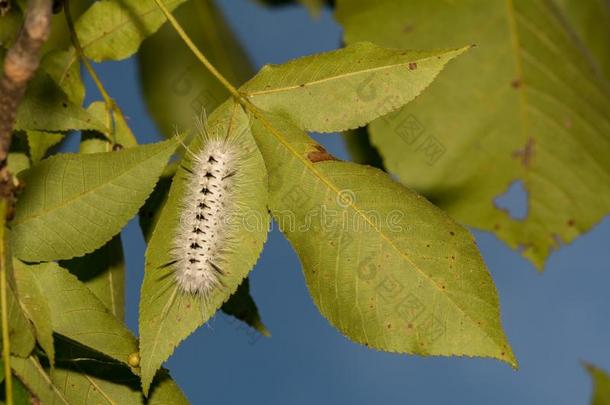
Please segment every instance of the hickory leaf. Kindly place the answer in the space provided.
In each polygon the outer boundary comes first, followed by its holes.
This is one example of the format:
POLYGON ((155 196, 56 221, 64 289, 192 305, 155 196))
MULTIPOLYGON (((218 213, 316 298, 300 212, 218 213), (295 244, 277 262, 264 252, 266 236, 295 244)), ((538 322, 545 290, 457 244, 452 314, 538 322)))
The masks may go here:
POLYGON ((33 164, 36 164, 44 158, 49 149, 56 145, 65 138, 65 134, 59 133, 36 131, 32 130, 26 132, 29 149, 30 157, 33 164))
MULTIPOLYGON (((108 60, 123 60, 136 52, 144 39, 158 30, 161 25, 165 22, 165 18, 158 8, 153 0, 103 0, 94 2, 77 20, 75 24, 77 35, 86 56, 97 62, 108 60)), ((58 57, 57 62, 54 66, 54 71, 60 74, 53 77, 61 87, 71 89, 70 93, 78 97, 81 93, 80 85, 74 82, 75 77, 73 73, 78 70, 78 57, 73 47, 58 57)), ((187 0, 163 0, 164 4, 171 10, 187 0)))
MULTIPOLYGON (((33 328, 26 314, 28 305, 22 299, 18 292, 11 261, 7 259, 2 259, 5 260, 7 284, 6 285, 8 325, 10 340, 10 349, 11 353, 21 357, 27 357, 31 353, 35 346, 36 340, 33 328)), ((0 222, 1 232, 0 243, 5 244, 4 252, 9 252, 8 243, 8 231, 4 225, 4 220, 6 213, 5 203, 0 203, 0 222)), ((10 258, 10 254, 6 254, 6 258, 10 258)))
MULTIPOLYGON (((238 143, 243 154, 240 159, 238 176, 246 180, 233 190, 236 204, 231 214, 231 245, 222 253, 223 286, 212 291, 205 301, 199 296, 182 293, 178 288, 175 279, 172 256, 170 252, 181 218, 181 201, 186 189, 192 158, 190 153, 186 153, 175 176, 166 202, 151 236, 146 253, 146 268, 141 292, 139 325, 142 386, 146 394, 156 372, 172 353, 177 345, 211 317, 217 310, 235 291, 257 261, 268 231, 269 216, 267 210, 267 179, 264 163, 249 130, 249 119, 238 104, 228 101, 216 110, 209 119, 207 133, 212 137, 233 137, 238 143)), ((189 148, 195 155, 202 147, 202 136, 195 136, 189 148)))
POLYGON ((608 43, 610 43, 610 4, 604 0, 592 0, 588 1, 572 0, 556 0, 559 11, 577 33, 579 38, 590 52, 594 62, 595 69, 605 76, 606 80, 610 80, 610 52, 608 52, 608 43))
POLYGON ((88 129, 100 131, 106 130, 103 123, 97 120, 86 112, 83 108, 71 101, 68 97, 46 73, 40 71, 29 84, 25 96, 18 109, 16 118, 15 129, 23 130, 66 131, 78 129, 88 129))
POLYGON ((236 291, 222 307, 222 311, 245 323, 256 330, 264 336, 272 336, 262 321, 257 306, 250 293, 249 283, 249 279, 246 278, 239 286, 236 291))
MULTIPOLYGON (((144 39, 157 31, 166 19, 153 0, 102 0, 94 3, 76 22, 76 31, 84 52, 87 57, 97 62, 108 60, 119 60, 127 58, 136 52, 144 39)), ((187 0, 162 0, 170 11, 187 0)))
POLYGON ((33 356, 26 359, 12 358, 11 362, 17 375, 34 395, 45 405, 75 405, 102 404, 131 405, 145 404, 152 405, 184 405, 189 403, 177 386, 166 373, 158 378, 152 391, 150 398, 146 401, 139 390, 138 379, 128 369, 117 364, 111 364, 95 358, 92 354, 69 345, 63 344, 60 353, 62 357, 55 368, 51 370, 43 365, 33 356))
POLYGON ((595 6, 592 2, 572 2, 570 18, 581 21, 575 10, 603 8, 606 12, 588 11, 587 27, 591 27, 584 42, 577 34, 584 31, 582 21, 575 30, 553 1, 536 0, 445 2, 424 0, 396 1, 338 0, 336 16, 344 28, 344 38, 347 44, 368 40, 384 46, 405 46, 423 48, 474 43, 478 45, 469 55, 453 62, 423 94, 399 112, 377 120, 370 125, 372 141, 383 156, 385 166, 405 184, 423 193, 461 222, 492 232, 513 248, 519 248, 538 268, 542 268, 550 252, 573 240, 599 222, 610 210, 610 85, 600 72, 604 62, 594 63, 607 57, 608 5, 595 6), (515 218, 494 204, 494 200, 516 181, 521 181, 528 193, 528 208, 526 218, 515 218))
POLYGON ((51 378, 35 356, 30 356, 26 358, 11 357, 11 365, 14 372, 30 391, 45 405, 71 405, 63 392, 62 388, 55 385, 51 378))
POLYGON ((592 379, 593 383, 593 393, 590 404, 593 405, 606 405, 610 404, 610 377, 605 371, 590 364, 585 364, 584 366, 590 375, 592 379))
POLYGON ((42 261, 66 259, 90 253, 110 240, 136 213, 153 189, 169 158, 176 148, 177 140, 173 139, 160 143, 140 146, 115 152, 88 154, 67 154, 54 156, 33 167, 22 175, 27 187, 18 200, 16 216, 12 223, 13 234, 12 241, 15 255, 24 261, 42 261))
MULTIPOLYGON (((148 109, 163 134, 168 137, 172 136, 177 129, 182 130, 192 127, 194 116, 210 113, 228 97, 229 93, 216 78, 205 69, 177 35, 168 23, 144 41, 138 53, 140 76, 143 91, 148 109), (171 54, 172 58, 159 58, 159 54, 171 54)), ((247 57, 227 25, 213 0, 189 1, 175 10, 175 16, 200 49, 205 49, 207 57, 227 78, 232 84, 240 85, 252 76, 253 72, 247 57)))
POLYGON ((55 356, 53 334, 53 327, 51 319, 51 311, 48 304, 46 296, 44 286, 39 285, 37 281, 32 275, 29 268, 24 264, 18 260, 13 261, 15 279, 19 295, 19 299, 26 315, 33 324, 36 339, 47 355, 51 364, 55 362, 55 356))
POLYGON ((289 116, 301 129, 319 132, 334 132, 359 127, 406 104, 417 96, 432 82, 448 61, 464 52, 468 47, 443 51, 411 51, 381 48, 371 43, 364 42, 354 44, 342 49, 296 59, 285 64, 264 66, 256 76, 240 88, 241 92, 255 105, 265 110, 289 116))
POLYGON ((471 235, 442 211, 414 192, 394 181, 385 173, 375 168, 335 160, 301 130, 282 117, 256 112, 252 130, 268 168, 270 179, 270 207, 273 215, 299 256, 310 293, 319 310, 332 324, 353 341, 381 350, 422 355, 463 355, 497 358, 516 367, 516 361, 501 327, 497 292, 471 235))
POLYGON ((110 311, 118 320, 123 320, 125 312, 125 266, 123 250, 120 235, 116 235, 107 243, 97 250, 84 256, 61 262, 61 265, 77 277, 110 311))
POLYGON ((57 333, 120 362, 126 363, 130 354, 138 351, 136 340, 130 332, 90 290, 73 275, 55 263, 43 263, 36 265, 21 265, 20 271, 29 273, 28 277, 34 281, 44 292, 50 312, 53 330, 57 333))

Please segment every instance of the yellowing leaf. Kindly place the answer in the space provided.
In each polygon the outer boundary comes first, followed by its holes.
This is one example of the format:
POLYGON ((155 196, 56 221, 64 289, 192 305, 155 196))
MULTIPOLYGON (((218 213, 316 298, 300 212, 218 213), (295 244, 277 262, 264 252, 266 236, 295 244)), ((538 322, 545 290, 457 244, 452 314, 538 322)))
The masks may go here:
POLYGON ((275 219, 299 255, 310 293, 319 310, 332 324, 353 341, 384 351, 426 355, 463 355, 497 358, 516 367, 516 361, 501 326, 497 293, 472 237, 467 230, 422 197, 394 181, 385 172, 366 166, 337 161, 306 135, 287 120, 259 112, 254 119, 252 130, 266 162, 270 178, 270 208, 275 219))
MULTIPOLYGON (((591 58, 591 51, 598 56, 601 47, 607 56, 607 37, 595 33, 583 43, 554 2, 541 0, 522 0, 498 1, 472 0, 456 2, 422 0, 396 1, 338 0, 336 15, 344 30, 347 44, 368 40, 384 46, 405 46, 419 48, 459 46, 464 43, 475 43, 478 47, 450 65, 423 94, 399 112, 373 122, 370 127, 373 144, 379 148, 386 167, 406 184, 423 193, 461 222, 493 232, 513 248, 521 248, 524 255, 541 269, 552 250, 572 241, 602 219, 610 209, 610 85, 591 58), (528 210, 525 219, 514 218, 493 203, 515 181, 521 181, 528 193, 528 210), (588 50, 584 44, 594 44, 597 49, 588 50)), ((593 12, 587 26, 608 27, 607 13, 593 12)), ((578 2, 572 8, 590 7, 592 2, 578 2)))
POLYGON ((115 152, 81 155, 66 154, 54 156, 33 167, 23 175, 26 186, 18 201, 16 216, 11 225, 14 231, 12 239, 14 253, 18 258, 28 261, 43 261, 73 258, 91 252, 108 242, 121 229, 143 204, 153 189, 169 158, 175 149, 178 140, 174 139, 159 143, 140 146, 115 152))

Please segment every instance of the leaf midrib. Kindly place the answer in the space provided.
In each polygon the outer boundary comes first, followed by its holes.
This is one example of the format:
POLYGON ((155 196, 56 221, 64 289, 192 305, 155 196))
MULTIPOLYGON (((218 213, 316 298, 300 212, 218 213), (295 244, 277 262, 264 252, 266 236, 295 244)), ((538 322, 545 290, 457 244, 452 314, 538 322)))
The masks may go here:
POLYGON ((105 182, 86 191, 75 195, 69 199, 64 201, 59 205, 47 210, 42 210, 25 218, 26 219, 20 221, 16 220, 12 223, 14 226, 26 224, 41 217, 49 215, 55 211, 63 209, 72 204, 76 201, 105 187, 117 180, 130 173, 136 167, 149 161, 165 151, 166 148, 162 148, 161 150, 145 159, 137 162, 133 165, 128 167, 124 172, 117 176, 113 177, 111 181, 105 182))

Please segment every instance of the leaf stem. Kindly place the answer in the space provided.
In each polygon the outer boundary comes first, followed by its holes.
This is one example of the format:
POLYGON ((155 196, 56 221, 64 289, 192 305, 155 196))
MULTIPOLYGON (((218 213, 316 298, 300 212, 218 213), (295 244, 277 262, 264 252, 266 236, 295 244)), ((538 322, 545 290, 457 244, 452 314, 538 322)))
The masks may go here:
MULTIPOLYGON (((113 98, 109 95, 85 54, 83 49, 78 39, 75 27, 70 11, 70 7, 69 0, 64 0, 64 10, 67 24, 70 34, 72 42, 78 57, 83 63, 85 67, 95 84, 101 94, 105 104, 107 113, 106 122, 107 128, 111 131, 110 134, 106 134, 112 143, 116 144, 116 132, 112 114, 118 114, 125 123, 127 121, 122 111, 113 98)), ((128 128, 131 133, 131 129, 128 126, 128 128)))
POLYGON ((1 313, 2 335, 2 356, 4 365, 5 381, 5 397, 7 405, 13 405, 13 397, 12 378, 10 360, 10 344, 7 293, 7 281, 5 241, 5 215, 7 207, 7 201, 3 199, 0 202, 0 299, 1 313))
POLYGON ((160 0, 154 0, 180 37, 193 53, 200 61, 216 78, 241 104, 244 100, 241 94, 214 66, 196 46, 181 26, 180 24, 166 7, 160 0))

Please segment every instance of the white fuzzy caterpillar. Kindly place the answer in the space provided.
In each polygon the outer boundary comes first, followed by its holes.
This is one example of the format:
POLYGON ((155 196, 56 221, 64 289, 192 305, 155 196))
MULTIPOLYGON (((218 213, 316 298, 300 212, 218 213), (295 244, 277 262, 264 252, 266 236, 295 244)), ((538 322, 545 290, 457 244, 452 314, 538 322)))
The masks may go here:
POLYGON ((226 139, 207 138, 204 147, 197 153, 191 153, 193 162, 189 171, 189 177, 186 184, 187 188, 180 205, 181 209, 180 225, 176 232, 171 253, 174 263, 176 281, 180 290, 185 293, 195 294, 207 298, 214 289, 224 285, 222 279, 225 274, 223 269, 222 256, 230 242, 230 226, 227 221, 235 207, 236 174, 239 169, 239 144, 226 139))

